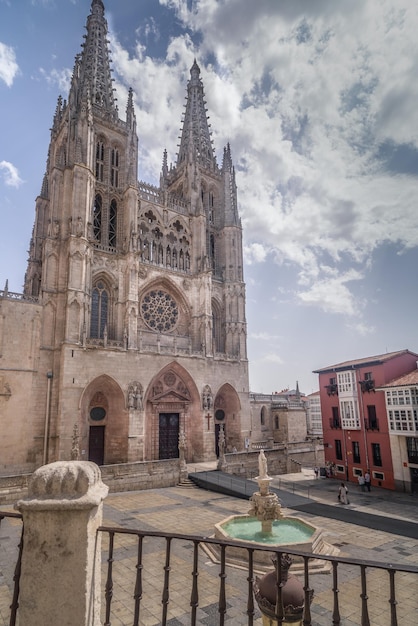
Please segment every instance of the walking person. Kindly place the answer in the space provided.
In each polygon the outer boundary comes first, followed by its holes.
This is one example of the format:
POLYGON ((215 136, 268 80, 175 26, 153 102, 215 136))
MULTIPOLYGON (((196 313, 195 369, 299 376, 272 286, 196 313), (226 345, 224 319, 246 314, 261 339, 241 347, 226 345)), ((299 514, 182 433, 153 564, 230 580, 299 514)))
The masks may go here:
POLYGON ((319 469, 316 465, 314 468, 315 479, 318 479, 319 473, 319 469))
POLYGON ((365 474, 364 478, 365 480, 365 484, 369 493, 371 490, 371 479, 369 471, 368 470, 365 474))
POLYGON ((339 488, 338 499, 340 503, 345 505, 349 504, 348 495, 348 489, 345 485, 342 481, 339 488))
POLYGON ((359 475, 358 478, 358 482, 362 492, 364 492, 366 488, 365 479, 366 478, 362 475, 359 475))

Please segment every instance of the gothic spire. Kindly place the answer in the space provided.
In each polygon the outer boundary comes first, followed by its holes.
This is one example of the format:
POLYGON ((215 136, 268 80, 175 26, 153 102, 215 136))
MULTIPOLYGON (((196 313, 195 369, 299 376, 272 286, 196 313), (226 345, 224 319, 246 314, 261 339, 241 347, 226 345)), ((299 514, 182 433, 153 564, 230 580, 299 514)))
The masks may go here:
POLYGON ((117 113, 116 99, 114 95, 113 82, 111 75, 110 58, 107 36, 108 31, 107 22, 104 16, 104 5, 102 0, 92 0, 91 7, 91 12, 87 19, 85 41, 82 45, 83 50, 81 55, 77 55, 74 68, 70 93, 70 104, 77 107, 82 99, 90 97, 93 104, 100 108, 107 113, 117 113))
POLYGON ((208 121, 206 105, 204 98, 204 91, 203 84, 200 78, 200 69, 195 60, 190 71, 191 76, 187 86, 186 108, 184 116, 179 153, 178 152, 177 166, 188 161, 189 157, 194 158, 203 166, 208 169, 214 169, 216 166, 216 161, 213 150, 208 121))
POLYGON ((224 149, 222 167, 222 175, 224 183, 225 213, 225 223, 230 224, 238 224, 239 220, 237 205, 237 189, 235 177, 235 170, 232 161, 230 145, 229 142, 224 149))

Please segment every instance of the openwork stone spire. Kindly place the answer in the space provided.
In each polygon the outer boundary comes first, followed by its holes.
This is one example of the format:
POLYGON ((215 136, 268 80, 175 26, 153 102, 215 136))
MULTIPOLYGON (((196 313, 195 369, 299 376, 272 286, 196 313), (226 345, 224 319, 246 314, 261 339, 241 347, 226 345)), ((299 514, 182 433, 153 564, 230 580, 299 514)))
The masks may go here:
POLYGON ((211 170, 216 168, 216 161, 213 150, 208 121, 206 105, 204 98, 204 91, 203 84, 200 78, 200 69, 195 60, 190 71, 191 77, 187 86, 187 101, 183 124, 180 147, 177 162, 178 166, 187 161, 189 157, 197 162, 204 167, 211 170))
POLYGON ((77 106, 82 98, 90 97, 93 105, 100 107, 105 113, 117 113, 116 99, 114 95, 113 82, 111 75, 110 62, 107 35, 108 31, 107 22, 104 16, 104 3, 100 0, 93 0, 91 6, 91 12, 87 19, 85 41, 82 53, 76 58, 71 89, 72 94, 77 106))

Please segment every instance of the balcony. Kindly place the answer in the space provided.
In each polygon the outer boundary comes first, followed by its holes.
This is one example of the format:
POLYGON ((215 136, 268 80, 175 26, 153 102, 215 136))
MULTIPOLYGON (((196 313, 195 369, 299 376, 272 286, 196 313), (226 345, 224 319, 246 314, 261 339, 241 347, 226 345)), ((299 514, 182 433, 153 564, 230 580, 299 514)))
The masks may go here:
POLYGON ((372 392, 375 392, 375 381, 371 379, 367 379, 359 381, 359 383, 362 393, 374 391, 372 392))
POLYGON ((379 420, 377 419, 369 420, 371 419, 365 419, 365 429, 368 431, 379 431, 379 420))
POLYGON ((336 384, 328 384, 330 385, 326 385, 325 388, 327 391, 328 396, 331 396, 338 395, 338 385, 336 384))
POLYGON ((331 430, 332 429, 341 429, 341 420, 338 418, 329 418, 329 422, 331 430))

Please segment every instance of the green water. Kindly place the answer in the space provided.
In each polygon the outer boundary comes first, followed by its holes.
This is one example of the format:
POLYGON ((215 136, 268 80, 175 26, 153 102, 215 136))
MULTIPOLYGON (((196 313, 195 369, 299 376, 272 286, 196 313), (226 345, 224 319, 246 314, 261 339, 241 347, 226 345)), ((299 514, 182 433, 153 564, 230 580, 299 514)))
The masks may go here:
POLYGON ((255 518, 239 518, 232 520, 222 525, 223 530, 232 538, 249 541, 254 541, 265 544, 284 544, 304 542, 310 539, 314 532, 314 529, 308 527, 297 520, 283 519, 273 521, 271 534, 261 533, 261 522, 255 518))

